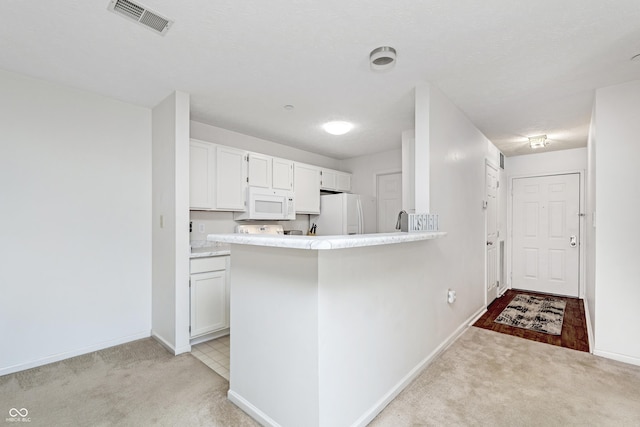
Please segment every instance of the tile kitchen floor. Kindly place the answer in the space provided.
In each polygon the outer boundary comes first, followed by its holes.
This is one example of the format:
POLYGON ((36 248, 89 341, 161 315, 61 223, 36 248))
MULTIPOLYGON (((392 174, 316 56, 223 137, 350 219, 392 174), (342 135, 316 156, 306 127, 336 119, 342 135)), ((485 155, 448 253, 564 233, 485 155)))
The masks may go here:
POLYGON ((220 338, 205 342, 192 346, 192 355, 204 363, 217 373, 229 381, 230 351, 230 336, 225 336, 220 338))

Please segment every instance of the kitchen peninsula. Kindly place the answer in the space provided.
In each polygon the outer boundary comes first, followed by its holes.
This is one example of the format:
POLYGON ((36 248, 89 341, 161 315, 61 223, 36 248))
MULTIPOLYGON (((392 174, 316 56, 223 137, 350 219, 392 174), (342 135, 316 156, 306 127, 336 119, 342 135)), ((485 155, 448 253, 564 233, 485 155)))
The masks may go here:
POLYGON ((229 399, 264 425, 299 426, 341 426, 366 425, 407 385, 433 357, 434 351, 427 338, 437 314, 425 309, 425 300, 437 298, 445 302, 447 289, 429 277, 424 258, 438 255, 436 239, 445 236, 445 232, 418 232, 339 236, 286 236, 231 234, 209 235, 207 240, 231 244, 231 354, 229 399))

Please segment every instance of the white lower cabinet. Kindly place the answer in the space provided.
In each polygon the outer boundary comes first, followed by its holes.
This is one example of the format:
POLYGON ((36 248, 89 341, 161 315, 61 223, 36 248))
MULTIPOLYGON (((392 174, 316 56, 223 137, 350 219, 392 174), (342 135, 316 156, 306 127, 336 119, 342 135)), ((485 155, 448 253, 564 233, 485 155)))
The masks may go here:
POLYGON ((193 338, 229 327, 229 256, 197 258, 191 260, 190 283, 190 336, 193 338))

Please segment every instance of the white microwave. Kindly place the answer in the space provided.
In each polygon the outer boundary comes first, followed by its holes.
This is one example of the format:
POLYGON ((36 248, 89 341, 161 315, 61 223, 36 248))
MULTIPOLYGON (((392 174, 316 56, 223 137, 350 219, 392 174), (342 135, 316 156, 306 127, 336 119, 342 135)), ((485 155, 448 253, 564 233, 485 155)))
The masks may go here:
POLYGON ((233 219, 240 220, 292 220, 296 219, 295 212, 294 194, 292 191, 268 189, 257 187, 248 187, 245 206, 246 210, 243 212, 236 212, 233 219))

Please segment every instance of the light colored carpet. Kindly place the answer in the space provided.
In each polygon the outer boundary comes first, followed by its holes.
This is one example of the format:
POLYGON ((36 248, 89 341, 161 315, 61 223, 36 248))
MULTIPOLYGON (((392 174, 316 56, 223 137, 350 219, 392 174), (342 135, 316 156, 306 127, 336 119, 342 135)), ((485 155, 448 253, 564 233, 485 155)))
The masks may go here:
MULTIPOLYGON (((372 426, 640 426, 640 368, 597 357, 590 354, 526 340, 520 338, 472 327, 437 359, 372 422, 372 426)), ((152 339, 145 339, 0 378, 0 422, 7 418, 10 408, 28 408, 31 426, 244 426, 256 426, 255 422, 226 399, 228 382, 189 354, 174 357, 152 339)), ((10 423, 6 425, 28 425, 24 423, 10 423)))
POLYGON ((471 327, 392 402, 369 426, 375 427, 431 426, 640 426, 640 367, 621 363, 573 350, 541 343, 478 328, 471 327))
POLYGON ((190 354, 185 354, 175 357, 154 340, 150 338, 133 342, 21 372, 0 377, 0 421, 8 425, 93 427, 98 426, 257 426, 255 422, 243 412, 227 400, 228 382, 190 354), (11 408, 27 409, 31 423, 6 422, 11 408))
POLYGON ((566 301, 548 297, 539 297, 523 294, 518 294, 513 299, 494 321, 498 323, 553 335, 561 335, 563 321, 566 305, 566 301))

